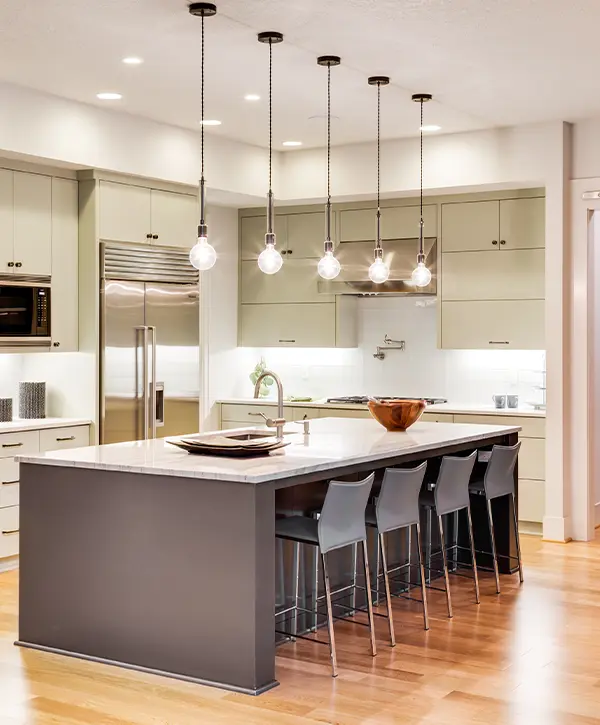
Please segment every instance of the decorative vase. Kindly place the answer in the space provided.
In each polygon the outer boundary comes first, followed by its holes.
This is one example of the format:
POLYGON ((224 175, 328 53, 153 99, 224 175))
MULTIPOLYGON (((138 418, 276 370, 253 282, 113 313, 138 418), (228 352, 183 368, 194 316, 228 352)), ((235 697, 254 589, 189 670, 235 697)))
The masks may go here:
POLYGON ((46 382, 19 382, 19 417, 23 419, 42 419, 46 417, 45 407, 46 387, 46 382))

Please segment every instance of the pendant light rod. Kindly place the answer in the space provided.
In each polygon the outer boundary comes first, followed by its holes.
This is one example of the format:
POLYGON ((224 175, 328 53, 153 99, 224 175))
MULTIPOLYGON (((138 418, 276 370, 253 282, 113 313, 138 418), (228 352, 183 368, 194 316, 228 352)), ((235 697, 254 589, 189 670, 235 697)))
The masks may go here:
POLYGON ((381 86, 387 86, 390 82, 390 78, 386 76, 373 76, 368 78, 368 84, 377 86, 377 210, 376 221, 377 219, 375 256, 382 259, 383 253, 381 242, 381 233, 380 222, 381 218, 380 203, 380 132, 381 106, 381 98, 380 94, 381 86))
POLYGON ((424 248, 423 229, 424 224, 423 213, 423 109, 424 103, 428 102, 432 100, 432 95, 425 93, 419 93, 411 95, 413 102, 420 103, 420 222, 419 245, 418 262, 422 264, 425 260, 424 248))
POLYGON ((258 34, 258 41, 269 45, 269 163, 269 182, 267 198, 267 243, 274 243, 274 201, 272 189, 272 59, 272 45, 283 42, 283 34, 275 31, 265 31, 258 34))
POLYGON ((326 214, 326 232, 325 251, 333 251, 333 243, 331 239, 331 175, 330 171, 331 165, 331 67, 340 65, 341 59, 339 56, 329 55, 318 57, 317 61, 318 65, 327 67, 328 71, 327 88, 327 191, 326 214))

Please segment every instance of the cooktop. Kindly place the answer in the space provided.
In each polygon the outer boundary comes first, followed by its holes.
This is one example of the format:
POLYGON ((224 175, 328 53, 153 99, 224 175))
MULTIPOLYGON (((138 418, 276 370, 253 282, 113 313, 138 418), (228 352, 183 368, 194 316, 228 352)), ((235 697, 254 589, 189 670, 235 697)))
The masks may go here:
MULTIPOLYGON (((366 404, 369 399, 367 396, 350 396, 346 397, 336 397, 327 399, 327 403, 348 404, 366 404)), ((385 400, 404 399, 415 399, 424 400, 429 405, 446 403, 448 399, 438 398, 426 398, 428 397, 419 398, 412 396, 399 396, 389 397, 373 396, 378 400, 387 401, 385 400)))

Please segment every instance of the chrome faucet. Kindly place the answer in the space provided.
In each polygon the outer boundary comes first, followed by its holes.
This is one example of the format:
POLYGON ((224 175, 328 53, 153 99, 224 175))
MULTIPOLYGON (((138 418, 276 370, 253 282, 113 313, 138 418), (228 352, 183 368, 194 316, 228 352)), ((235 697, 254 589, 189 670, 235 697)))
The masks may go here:
POLYGON ((261 382, 267 377, 270 377, 274 379, 277 386, 278 399, 277 419, 272 419, 261 413, 251 415, 259 415, 265 419, 267 427, 276 428, 276 434, 278 438, 283 438, 283 428, 286 422, 283 416, 283 386, 281 380, 278 375, 266 369, 258 378, 255 384, 254 397, 256 400, 259 396, 261 382))

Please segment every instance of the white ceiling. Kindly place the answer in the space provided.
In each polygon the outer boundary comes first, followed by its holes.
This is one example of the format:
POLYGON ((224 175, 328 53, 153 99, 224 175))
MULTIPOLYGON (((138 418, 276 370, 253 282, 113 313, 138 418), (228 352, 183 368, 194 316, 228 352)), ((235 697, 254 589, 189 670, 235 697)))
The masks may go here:
MULTIPOLYGON (((369 74, 389 74, 393 85, 382 90, 382 135, 389 138, 417 134, 419 108, 409 100, 413 92, 433 92, 436 101, 425 106, 426 122, 441 125, 444 133, 549 120, 573 120, 600 114, 600 94, 596 93, 599 57, 597 39, 600 18, 600 4, 593 0, 217 0, 218 16, 206 20, 207 48, 206 117, 222 119, 223 125, 209 132, 263 146, 267 144, 267 93, 268 47, 257 43, 256 32, 275 29, 285 34, 284 44, 274 47, 274 142, 277 149, 284 140, 302 140, 305 146, 322 146, 325 140, 326 70, 315 65, 318 54, 340 54, 343 65, 332 70, 332 113, 339 117, 333 124, 333 144, 357 142, 374 139, 376 90, 366 84, 369 74), (263 97, 257 104, 243 101, 245 93, 259 93, 263 97)), ((189 16, 186 0, 2 0, 0 7, 0 79, 77 100, 198 130, 199 111, 200 19, 189 16), (119 91, 124 100, 110 103, 95 100, 98 91, 119 91), (146 60, 142 66, 124 66, 121 58, 137 54, 146 60)))

